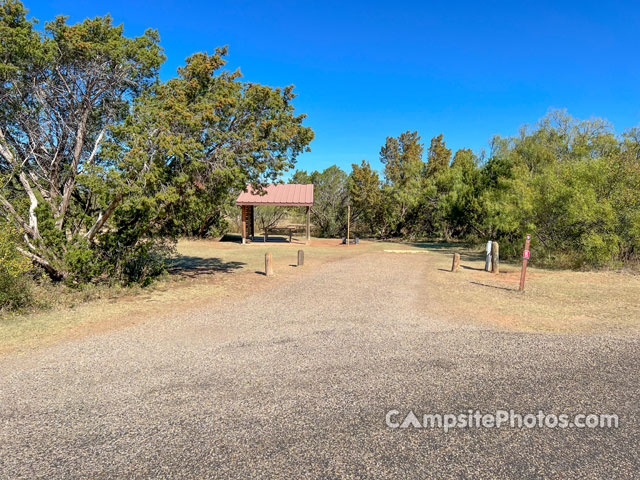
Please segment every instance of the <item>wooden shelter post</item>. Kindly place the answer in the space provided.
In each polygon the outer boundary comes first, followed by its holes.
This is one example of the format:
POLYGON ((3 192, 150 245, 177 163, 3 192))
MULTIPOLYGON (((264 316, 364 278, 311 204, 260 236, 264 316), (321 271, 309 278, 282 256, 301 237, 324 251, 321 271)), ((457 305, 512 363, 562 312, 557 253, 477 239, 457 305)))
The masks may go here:
POLYGON ((306 242, 309 243, 310 241, 310 206, 306 206, 306 242))

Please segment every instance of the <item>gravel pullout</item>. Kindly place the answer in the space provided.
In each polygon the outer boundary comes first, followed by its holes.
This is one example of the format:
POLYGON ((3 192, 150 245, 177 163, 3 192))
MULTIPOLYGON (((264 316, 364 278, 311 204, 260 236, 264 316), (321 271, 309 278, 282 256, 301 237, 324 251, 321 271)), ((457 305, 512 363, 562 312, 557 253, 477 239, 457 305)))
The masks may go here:
POLYGON ((421 294, 431 288, 424 279, 430 257, 379 253, 332 263, 283 283, 269 277, 274 287, 213 308, 187 311, 182 315, 51 346, 26 356, 0 359, 0 478, 491 478, 638 478, 640 466, 638 415, 640 411, 639 338, 518 333, 476 326, 468 318, 449 322, 435 316, 421 294), (445 433, 440 429, 388 429, 384 415, 392 408, 405 413, 463 413, 470 408, 486 412, 503 409, 526 413, 614 413, 620 415, 619 429, 457 429, 445 433))

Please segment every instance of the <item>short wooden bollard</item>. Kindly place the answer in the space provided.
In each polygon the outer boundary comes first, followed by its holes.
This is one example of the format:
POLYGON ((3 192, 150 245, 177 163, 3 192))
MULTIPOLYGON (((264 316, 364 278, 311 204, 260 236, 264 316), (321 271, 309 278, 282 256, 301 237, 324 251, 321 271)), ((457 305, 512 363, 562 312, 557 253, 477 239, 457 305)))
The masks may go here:
POLYGON ((272 254, 268 252, 265 255, 265 275, 268 276, 272 276, 273 274, 273 269, 272 254))
POLYGON ((297 259, 297 266, 299 267, 304 265, 304 251, 302 250, 298 250, 297 259))
POLYGON ((492 248, 491 255, 491 272, 495 274, 499 274, 499 262, 500 264, 499 255, 499 246, 498 242, 494 241, 492 243, 491 250, 492 248))
POLYGON ((459 268, 460 264, 460 254, 458 253, 454 253, 453 256, 453 261, 452 265, 451 272, 457 272, 459 268))

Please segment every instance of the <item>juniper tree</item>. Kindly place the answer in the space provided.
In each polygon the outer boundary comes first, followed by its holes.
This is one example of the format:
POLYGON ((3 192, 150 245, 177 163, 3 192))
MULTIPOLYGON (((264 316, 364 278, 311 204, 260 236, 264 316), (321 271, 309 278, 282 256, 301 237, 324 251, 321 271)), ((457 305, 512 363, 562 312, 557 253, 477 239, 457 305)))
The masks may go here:
POLYGON ((249 183, 264 185, 292 166, 314 136, 310 128, 302 126, 304 115, 294 115, 292 87, 274 88, 241 81, 240 72, 224 72, 226 48, 191 56, 175 78, 160 83, 157 73, 164 59, 157 32, 148 29, 142 36, 130 38, 107 15, 69 26, 63 16, 45 24, 43 32, 36 29, 36 21, 26 19, 26 9, 16 0, 0 2, 0 215, 23 232, 19 251, 46 270, 52 278, 85 281, 101 276, 129 281, 145 277, 149 268, 161 270, 161 261, 148 262, 155 247, 211 216, 220 218, 219 211, 232 194, 249 183))

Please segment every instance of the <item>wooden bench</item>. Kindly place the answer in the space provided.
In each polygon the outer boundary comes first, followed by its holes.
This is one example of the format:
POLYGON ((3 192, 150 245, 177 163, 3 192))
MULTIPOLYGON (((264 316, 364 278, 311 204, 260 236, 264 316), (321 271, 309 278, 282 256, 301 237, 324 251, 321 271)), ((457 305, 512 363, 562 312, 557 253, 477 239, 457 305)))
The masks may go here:
POLYGON ((273 227, 265 229, 264 234, 264 240, 266 244, 270 233, 275 234, 288 235, 289 239, 289 243, 291 243, 293 234, 296 232, 296 227, 291 226, 289 227, 273 227))

